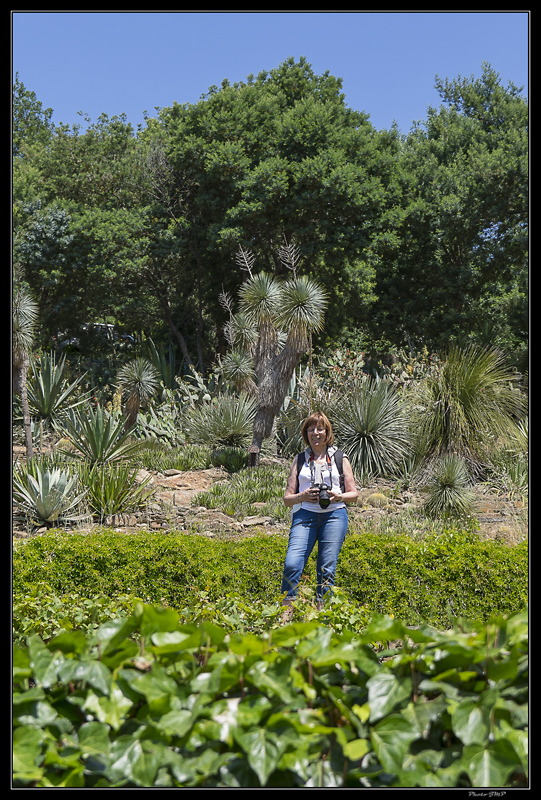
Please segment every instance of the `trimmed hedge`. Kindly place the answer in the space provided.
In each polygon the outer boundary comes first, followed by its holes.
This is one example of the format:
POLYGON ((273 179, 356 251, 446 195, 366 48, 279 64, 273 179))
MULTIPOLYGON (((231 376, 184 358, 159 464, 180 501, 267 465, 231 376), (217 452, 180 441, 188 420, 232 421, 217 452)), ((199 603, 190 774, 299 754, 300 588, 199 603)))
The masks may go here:
MULTIPOLYGON (((222 541, 178 532, 126 534, 103 530, 97 533, 81 534, 53 531, 15 544, 13 555, 13 591, 15 595, 27 592, 37 583, 46 583, 60 595, 74 592, 88 596, 104 593, 110 596, 133 594, 146 602, 165 604, 178 608, 184 606, 191 592, 207 591, 214 601, 234 592, 249 601, 271 602, 279 597, 287 537, 279 535, 259 535, 235 541, 222 541)), ((404 535, 378 534, 349 535, 343 545, 335 582, 353 602, 360 602, 372 611, 401 617, 406 624, 428 623, 435 625, 448 625, 452 617, 462 616, 483 621, 496 614, 519 613, 527 604, 528 552, 526 542, 512 547, 491 541, 481 541, 473 534, 451 531, 416 542, 404 535)), ((313 554, 306 572, 308 581, 315 582, 315 558, 313 554)))

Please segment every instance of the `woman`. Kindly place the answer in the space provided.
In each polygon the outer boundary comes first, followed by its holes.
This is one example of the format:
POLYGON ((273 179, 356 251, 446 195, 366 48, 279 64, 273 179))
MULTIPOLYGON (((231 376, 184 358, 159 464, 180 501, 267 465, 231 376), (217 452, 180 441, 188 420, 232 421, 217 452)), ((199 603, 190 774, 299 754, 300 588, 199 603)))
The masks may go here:
POLYGON ((324 594, 332 588, 339 554, 346 535, 348 520, 346 504, 357 500, 358 494, 349 460, 344 454, 343 463, 344 486, 340 486, 340 475, 333 456, 337 449, 332 446, 334 440, 331 423, 322 412, 314 412, 303 422, 302 436, 306 446, 304 463, 298 473, 298 457, 294 459, 289 476, 284 497, 285 505, 292 508, 292 521, 282 581, 283 604, 288 607, 284 615, 284 620, 290 618, 292 613, 291 604, 296 596, 298 585, 309 557, 316 542, 318 542, 316 599, 318 608, 322 607, 324 594), (325 507, 320 506, 320 492, 319 485, 324 482, 331 486, 328 492, 330 503, 325 507))

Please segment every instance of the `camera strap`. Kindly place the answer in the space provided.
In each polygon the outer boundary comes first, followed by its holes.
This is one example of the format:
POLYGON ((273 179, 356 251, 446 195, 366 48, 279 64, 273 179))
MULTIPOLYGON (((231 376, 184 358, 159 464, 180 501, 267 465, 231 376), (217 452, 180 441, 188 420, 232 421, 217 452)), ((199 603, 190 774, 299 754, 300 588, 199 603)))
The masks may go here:
MULTIPOLYGON (((309 463, 311 475, 311 482, 313 486, 316 482, 315 478, 316 476, 316 472, 314 460, 314 455, 311 449, 309 463)), ((332 482, 332 463, 328 451, 326 451, 326 460, 329 473, 332 482)))

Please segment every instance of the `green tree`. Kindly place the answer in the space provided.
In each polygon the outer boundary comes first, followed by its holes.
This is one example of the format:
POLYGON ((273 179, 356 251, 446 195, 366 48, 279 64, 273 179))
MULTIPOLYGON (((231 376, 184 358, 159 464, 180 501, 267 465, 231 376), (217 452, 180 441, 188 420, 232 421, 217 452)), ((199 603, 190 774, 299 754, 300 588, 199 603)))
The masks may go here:
POLYGON ((213 87, 196 105, 176 105, 160 111, 159 120, 170 176, 168 187, 176 189, 176 217, 181 220, 202 285, 198 286, 203 302, 219 320, 216 299, 221 289, 235 295, 239 287, 239 276, 231 271, 230 262, 239 245, 249 248, 268 275, 284 276, 285 272, 278 255, 279 246, 294 241, 299 249, 298 274, 311 275, 325 288, 335 313, 329 323, 339 331, 347 317, 353 324, 365 317, 372 298, 373 271, 365 258, 375 219, 388 201, 389 174, 394 170, 392 137, 378 136, 365 115, 346 108, 340 81, 327 73, 317 77, 303 57, 296 63, 290 58, 277 68, 233 85, 225 80, 220 89, 213 87))
POLYGON ((14 159, 22 158, 35 143, 48 143, 54 129, 51 121, 53 110, 49 108, 44 109, 42 103, 38 101, 34 92, 26 88, 19 78, 18 71, 15 76, 12 93, 12 146, 14 159))
POLYGON ((435 81, 444 103, 439 109, 429 108, 427 120, 417 125, 403 141, 401 160, 403 199, 380 220, 378 236, 374 237, 372 252, 377 273, 376 293, 379 299, 374 309, 374 330, 387 335, 397 344, 413 342, 435 348, 445 346, 448 340, 479 339, 488 323, 516 331, 509 341, 516 347, 527 341, 528 105, 513 83, 505 89, 493 69, 484 63, 481 78, 435 81))

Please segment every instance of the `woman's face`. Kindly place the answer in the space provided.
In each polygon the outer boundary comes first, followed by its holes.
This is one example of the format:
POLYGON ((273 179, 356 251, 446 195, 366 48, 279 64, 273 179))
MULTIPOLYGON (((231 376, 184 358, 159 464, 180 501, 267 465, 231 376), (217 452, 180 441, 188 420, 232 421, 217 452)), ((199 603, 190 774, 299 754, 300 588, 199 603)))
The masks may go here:
POLYGON ((307 428, 307 433, 308 441, 311 447, 316 447, 325 444, 327 437, 327 432, 323 422, 320 420, 307 428))

